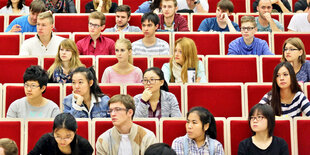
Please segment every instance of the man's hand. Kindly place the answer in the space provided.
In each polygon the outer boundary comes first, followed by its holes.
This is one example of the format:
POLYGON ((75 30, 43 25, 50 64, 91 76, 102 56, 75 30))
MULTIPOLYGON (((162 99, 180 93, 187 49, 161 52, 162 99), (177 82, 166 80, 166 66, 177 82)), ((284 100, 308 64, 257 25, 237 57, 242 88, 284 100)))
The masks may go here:
POLYGON ((9 32, 20 32, 22 30, 20 25, 17 24, 13 26, 9 32))
POLYGON ((264 16, 266 20, 270 23, 272 21, 271 14, 270 13, 266 13, 262 16, 264 16))
POLYGON ((187 4, 189 8, 189 9, 193 10, 194 9, 196 5, 193 3, 197 0, 186 0, 187 4))

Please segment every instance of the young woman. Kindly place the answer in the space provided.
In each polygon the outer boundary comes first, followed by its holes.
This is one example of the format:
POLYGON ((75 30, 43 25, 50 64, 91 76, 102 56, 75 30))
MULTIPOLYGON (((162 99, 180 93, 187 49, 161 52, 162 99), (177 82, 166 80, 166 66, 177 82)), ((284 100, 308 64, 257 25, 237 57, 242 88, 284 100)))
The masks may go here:
POLYGON ((266 104, 257 104, 251 108, 249 115, 248 121, 253 134, 253 136, 244 140, 240 142, 238 151, 238 155, 255 155, 260 154, 285 155, 289 155, 289 152, 287 143, 283 139, 279 137, 273 136, 273 132, 275 125, 275 114, 271 106, 266 104))
POLYGON ((74 2, 73 0, 42 0, 45 4, 47 10, 51 11, 53 13, 77 13, 74 2))
POLYGON ((8 0, 7 5, 1 8, 0 10, 0 14, 29 14, 29 7, 24 5, 24 0, 8 0))
POLYGON ((146 13, 150 12, 159 13, 161 12, 161 1, 163 0, 148 0, 150 1, 146 1, 141 4, 135 12, 136 13, 146 13))
POLYGON ((72 94, 71 94, 64 98, 63 104, 64 106, 64 112, 69 113, 71 113, 74 117, 79 118, 86 118, 105 117, 109 117, 108 112, 108 102, 110 98, 108 96, 103 94, 99 86, 98 85, 95 72, 93 68, 92 67, 88 68, 82 67, 78 67, 80 68, 75 69, 72 74, 72 84, 73 90, 72 94))
POLYGON ((94 0, 89 2, 85 5, 86 13, 90 13, 96 11, 98 11, 104 13, 115 13, 116 11, 117 5, 118 4, 111 1, 113 0, 94 0))
POLYGON ((264 104, 266 103, 271 105, 275 112, 275 115, 279 116, 283 115, 287 115, 292 117, 299 116, 300 116, 303 111, 305 115, 310 116, 310 105, 309 101, 305 95, 303 93, 296 79, 296 76, 293 68, 289 62, 282 62, 275 67, 273 75, 272 90, 265 95, 264 96, 260 102, 260 103, 264 104))
POLYGON ((132 50, 132 46, 130 41, 127 39, 118 39, 115 44, 115 54, 117 58, 118 62, 114 65, 107 68, 105 70, 102 76, 102 80, 100 80, 104 83, 140 83, 142 79, 142 72, 140 68, 133 66, 132 50))
POLYGON ((77 128, 78 128, 77 123, 75 119, 71 114, 67 113, 61 113, 55 117, 53 127, 53 131, 54 132, 45 134, 39 139, 34 148, 30 151, 28 155, 37 155, 41 154, 48 155, 59 155, 63 154, 78 155, 92 155, 93 151, 92 147, 88 141, 82 137, 76 134, 77 128))
POLYGON ((216 139, 216 123, 213 115, 206 109, 202 107, 194 107, 187 113, 187 117, 186 130, 187 134, 185 136, 179 137, 174 140, 172 144, 172 148, 176 151, 177 155, 203 154, 207 154, 214 155, 212 154, 220 155, 224 155, 224 152, 222 144, 218 141, 216 139))
POLYGON ((286 61, 290 62, 294 69, 294 71, 296 74, 297 81, 308 82, 310 81, 310 61, 306 60, 306 54, 304 45, 301 39, 296 37, 297 38, 289 38, 284 42, 283 46, 282 61, 286 61))
POLYGON ((195 78, 197 83, 203 83, 207 82, 204 67, 202 62, 198 59, 197 54, 197 49, 195 43, 192 39, 184 37, 179 39, 178 39, 175 44, 174 52, 172 58, 170 59, 170 63, 165 63, 162 67, 162 72, 163 70, 165 76, 165 80, 169 82, 182 83, 187 83, 188 81, 188 69, 192 67, 195 71, 195 78))
POLYGON ((71 73, 75 68, 79 67, 84 66, 81 62, 79 58, 79 53, 77 49, 77 47, 74 41, 70 39, 64 39, 60 44, 57 55, 56 55, 54 63, 52 64, 48 70, 49 78, 49 82, 54 83, 71 83, 72 81, 71 77, 71 73))
POLYGON ((144 72, 143 77, 142 83, 143 83, 145 89, 142 94, 139 94, 134 97, 135 105, 136 106, 135 117, 155 117, 159 118, 164 117, 181 117, 181 114, 178 102, 174 94, 168 92, 168 85, 164 78, 163 72, 158 68, 157 67, 153 67, 148 69, 144 72))

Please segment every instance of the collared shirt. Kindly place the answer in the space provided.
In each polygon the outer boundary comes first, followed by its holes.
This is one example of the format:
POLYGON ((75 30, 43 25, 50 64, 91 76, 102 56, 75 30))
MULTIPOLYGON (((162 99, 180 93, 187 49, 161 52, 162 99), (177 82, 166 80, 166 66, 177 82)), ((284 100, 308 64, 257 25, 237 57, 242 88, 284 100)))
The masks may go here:
POLYGON ((108 28, 103 31, 105 32, 141 32, 141 29, 139 27, 135 26, 131 26, 130 27, 129 22, 126 27, 121 31, 118 30, 118 28, 117 24, 112 28, 108 28))
POLYGON ((96 42, 96 46, 94 49, 94 42, 91 37, 90 35, 82 39, 77 42, 77 45, 80 55, 114 55, 115 53, 115 43, 112 39, 105 37, 101 35, 97 38, 96 42))
POLYGON ((148 118, 155 118, 153 117, 161 118, 161 101, 159 100, 157 105, 155 111, 153 111, 151 105, 149 101, 145 102, 141 97, 141 102, 147 105, 149 105, 148 112, 148 118))

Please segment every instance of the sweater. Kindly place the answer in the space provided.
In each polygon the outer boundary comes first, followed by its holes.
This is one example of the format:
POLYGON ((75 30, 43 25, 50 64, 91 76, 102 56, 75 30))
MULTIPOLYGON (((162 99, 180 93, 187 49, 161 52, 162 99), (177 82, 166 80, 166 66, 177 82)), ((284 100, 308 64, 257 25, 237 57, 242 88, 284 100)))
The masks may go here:
POLYGON ((269 49, 269 47, 266 41, 258 38, 254 37, 253 41, 250 46, 245 44, 243 37, 240 37, 238 38, 234 40, 229 44, 228 55, 259 55, 257 56, 264 55, 274 55, 269 49))

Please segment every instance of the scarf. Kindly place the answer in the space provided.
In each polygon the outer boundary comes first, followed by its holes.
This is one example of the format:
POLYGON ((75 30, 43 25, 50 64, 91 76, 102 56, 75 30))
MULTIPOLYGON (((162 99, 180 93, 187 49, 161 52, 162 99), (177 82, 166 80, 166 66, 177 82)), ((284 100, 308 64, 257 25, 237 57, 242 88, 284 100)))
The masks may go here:
POLYGON ((173 75, 175 79, 175 83, 183 83, 181 76, 182 68, 179 64, 178 65, 174 59, 172 62, 172 75, 173 75))
POLYGON ((52 2, 52 0, 45 0, 45 4, 46 8, 54 13, 66 13, 66 5, 65 0, 58 0, 58 2, 54 5, 52 2))

